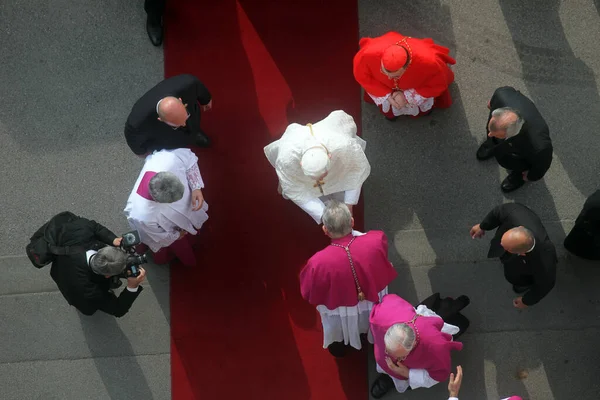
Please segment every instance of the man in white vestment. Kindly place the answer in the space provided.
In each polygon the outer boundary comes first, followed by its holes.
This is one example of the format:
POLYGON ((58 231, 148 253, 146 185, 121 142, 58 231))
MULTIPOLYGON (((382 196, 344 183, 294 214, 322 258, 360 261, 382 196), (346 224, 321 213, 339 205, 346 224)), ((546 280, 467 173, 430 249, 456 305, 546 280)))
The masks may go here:
POLYGON ((208 218, 207 212, 208 206, 204 200, 202 192, 204 185, 198 166, 196 156, 190 149, 158 150, 147 157, 143 168, 135 184, 124 211, 131 227, 139 232, 141 241, 155 253, 154 261, 160 264, 168 262, 170 256, 174 256, 187 266, 193 266, 197 263, 187 234, 195 235, 208 218))
POLYGON ((351 208, 358 203, 362 185, 370 173, 370 165, 364 152, 367 143, 356 135, 357 127, 352 117, 343 111, 337 109, 322 121, 304 126, 295 123, 288 126, 282 137, 264 148, 265 155, 275 169, 279 179, 279 189, 283 197, 291 200, 311 216, 319 225, 325 206, 324 200, 335 199, 343 202, 351 208))
POLYGON ((301 291, 303 298, 316 307, 320 314, 323 327, 324 339, 323 347, 328 349, 333 356, 340 357, 344 355, 349 346, 359 350, 362 348, 360 335, 369 333, 369 315, 374 303, 379 301, 387 293, 388 285, 398 274, 388 259, 388 247, 386 235, 381 231, 372 231, 361 233, 353 230, 354 221, 348 207, 343 203, 333 200, 329 200, 323 214, 323 231, 331 240, 331 244, 318 252, 310 258, 300 274, 301 291))

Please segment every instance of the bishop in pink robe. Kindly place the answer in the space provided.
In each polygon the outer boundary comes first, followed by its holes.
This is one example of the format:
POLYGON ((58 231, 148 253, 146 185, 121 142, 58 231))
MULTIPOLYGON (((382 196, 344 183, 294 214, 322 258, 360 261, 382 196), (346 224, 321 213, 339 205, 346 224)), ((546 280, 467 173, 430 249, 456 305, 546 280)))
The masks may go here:
POLYGON ((447 324, 436 314, 425 306, 421 305, 416 309, 408 302, 396 295, 389 294, 383 297, 382 301, 373 307, 370 317, 371 330, 374 338, 374 351, 378 371, 387 375, 380 375, 370 391, 375 398, 381 397, 385 392, 383 388, 392 388, 387 383, 391 377, 394 385, 399 392, 403 392, 409 388, 430 387, 441 381, 447 380, 451 372, 451 350, 462 350, 463 344, 453 341, 452 334, 458 333, 458 328, 452 325, 447 324), (402 359, 395 358, 391 349, 387 348, 384 338, 391 327, 403 323, 407 324, 414 333, 414 343, 412 347, 402 359))
POLYGON ((370 231, 365 234, 352 230, 353 222, 350 212, 346 205, 337 201, 332 201, 327 204, 323 216, 323 232, 331 238, 331 244, 318 252, 310 258, 300 274, 300 285, 303 298, 316 307, 321 316, 324 335, 324 348, 328 348, 333 355, 342 356, 330 346, 335 346, 339 349, 348 345, 360 350, 361 346, 360 334, 369 333, 369 315, 374 303, 378 302, 383 295, 387 294, 387 286, 398 275, 388 258, 388 244, 386 235, 381 231, 370 231), (336 213, 339 218, 330 217, 336 213))

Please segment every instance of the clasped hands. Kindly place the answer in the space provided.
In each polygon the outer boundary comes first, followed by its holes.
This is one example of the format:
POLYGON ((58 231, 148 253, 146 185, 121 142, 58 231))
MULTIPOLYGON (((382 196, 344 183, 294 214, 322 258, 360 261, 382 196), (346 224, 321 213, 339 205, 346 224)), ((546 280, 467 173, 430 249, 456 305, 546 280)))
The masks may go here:
POLYGON ((389 103, 396 109, 400 109, 404 107, 408 104, 404 95, 403 91, 396 91, 392 93, 391 93, 389 97, 388 98, 389 103))

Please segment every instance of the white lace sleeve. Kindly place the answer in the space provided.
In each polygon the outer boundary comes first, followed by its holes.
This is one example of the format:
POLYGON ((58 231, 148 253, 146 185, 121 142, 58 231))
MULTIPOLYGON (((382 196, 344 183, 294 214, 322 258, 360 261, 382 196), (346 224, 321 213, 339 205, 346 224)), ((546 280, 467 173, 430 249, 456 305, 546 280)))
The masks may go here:
POLYGON ((204 188, 204 184, 197 164, 192 165, 187 171, 186 169, 186 174, 188 181, 189 186, 191 191, 204 188))
POLYGON ((381 97, 377 97, 367 92, 368 95, 372 98, 376 105, 383 105, 384 103, 388 103, 387 100, 390 97, 391 93, 390 93, 385 96, 381 97))
POLYGON ((424 112, 429 111, 432 107, 434 102, 434 98, 426 98, 418 94, 415 89, 409 89, 404 91, 404 96, 406 100, 409 105, 418 106, 420 111, 424 112))

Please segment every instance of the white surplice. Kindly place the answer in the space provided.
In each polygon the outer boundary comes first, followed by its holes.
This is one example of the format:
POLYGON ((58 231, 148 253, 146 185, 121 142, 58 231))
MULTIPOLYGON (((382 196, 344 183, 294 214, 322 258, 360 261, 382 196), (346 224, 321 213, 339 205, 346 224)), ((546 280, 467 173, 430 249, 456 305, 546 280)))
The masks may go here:
POLYGON ((190 149, 158 150, 145 158, 145 163, 131 193, 124 211, 131 228, 137 230, 143 243, 155 252, 170 245, 179 238, 180 231, 184 230, 193 235, 197 234, 197 232, 208 218, 207 212, 208 208, 206 200, 203 204, 201 209, 197 211, 192 211, 191 189, 190 184, 197 188, 203 188, 204 185, 198 169, 196 177, 196 182, 190 183, 188 178, 190 170, 196 170, 198 158, 190 149), (147 171, 156 172, 170 172, 174 174, 184 183, 185 191, 182 199, 173 203, 160 203, 146 199, 137 193, 138 187, 147 171))

